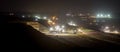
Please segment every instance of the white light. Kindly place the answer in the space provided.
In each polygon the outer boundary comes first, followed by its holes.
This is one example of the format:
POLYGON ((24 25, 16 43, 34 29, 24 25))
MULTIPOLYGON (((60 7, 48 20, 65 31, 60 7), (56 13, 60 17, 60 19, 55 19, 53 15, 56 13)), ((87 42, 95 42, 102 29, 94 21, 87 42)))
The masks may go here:
POLYGON ((103 17, 103 14, 99 15, 102 17, 103 17))
POLYGON ((35 19, 35 21, 38 21, 38 19, 35 19))
POLYGON ((110 28, 107 26, 106 26, 103 31, 107 33, 111 33, 110 28))
POLYGON ((71 22, 68 23, 68 25, 74 26, 78 26, 76 24, 71 21, 71 22))
POLYGON ((104 32, 109 33, 110 33, 110 30, 104 30, 104 32))
POLYGON ((118 34, 119 33, 116 29, 115 31, 112 32, 118 34))
POLYGON ((107 27, 106 25, 105 29, 109 29, 108 25, 107 27))
POLYGON ((40 19, 40 17, 39 16, 35 16, 35 18, 40 19))
POLYGON ((99 13, 97 16, 98 17, 100 17, 99 13))
POLYGON ((107 17, 110 18, 111 18, 110 14, 108 14, 107 17))
POLYGON ((47 17, 43 17, 43 19, 47 19, 47 17))
POLYGON ((55 26, 56 31, 59 31, 60 30, 60 26, 55 26))
POLYGON ((106 15, 109 17, 110 17, 110 14, 106 15))
POLYGON ((72 22, 67 23, 70 25, 71 25, 74 23, 72 22))
POLYGON ((48 30, 53 31, 54 29, 52 27, 48 30))
POLYGON ((22 17, 25 18, 24 14, 22 17))
POLYGON ((100 18, 111 18, 110 14, 105 15, 107 14, 97 14, 97 16, 95 17, 100 18))
POLYGON ((65 32, 64 28, 62 31, 63 32, 65 32))
POLYGON ((62 29, 63 28, 66 26, 62 25, 62 29))
POLYGON ((82 32, 81 28, 80 30, 79 28, 78 31, 82 32))
POLYGON ((37 17, 39 16, 34 16, 37 17))
POLYGON ((71 16, 71 14, 66 14, 66 16, 71 16))
POLYGON ((55 28, 60 28, 60 26, 56 26, 55 28))
POLYGON ((40 19, 40 17, 36 17, 39 19, 40 19))
POLYGON ((76 24, 72 24, 74 26, 78 26, 76 24))

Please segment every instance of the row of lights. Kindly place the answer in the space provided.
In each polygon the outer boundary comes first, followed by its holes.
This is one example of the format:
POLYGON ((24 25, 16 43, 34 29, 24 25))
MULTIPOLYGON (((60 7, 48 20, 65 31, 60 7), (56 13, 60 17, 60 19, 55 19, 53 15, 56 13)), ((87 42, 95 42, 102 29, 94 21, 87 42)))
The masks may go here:
MULTIPOLYGON (((48 18, 45 16, 42 18, 39 16, 33 16, 37 19, 46 19, 48 18)), ((23 15, 22 14, 22 18, 25 18, 27 16, 23 15)))
POLYGON ((111 18, 111 15, 109 14, 105 15, 107 14, 97 14, 97 18, 111 18))
MULTIPOLYGON (((42 18, 38 16, 34 16, 36 17, 35 18, 40 19, 42 18)), ((47 19, 47 17, 43 17, 43 19, 47 19)))
POLYGON ((61 32, 65 32, 65 26, 64 25, 60 26, 58 25, 54 27, 50 27, 49 31, 54 31, 61 32))

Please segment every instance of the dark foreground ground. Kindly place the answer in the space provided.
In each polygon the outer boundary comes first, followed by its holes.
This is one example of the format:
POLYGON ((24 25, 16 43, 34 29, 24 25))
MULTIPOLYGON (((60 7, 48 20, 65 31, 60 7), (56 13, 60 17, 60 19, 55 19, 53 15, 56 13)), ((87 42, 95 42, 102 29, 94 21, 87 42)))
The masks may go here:
POLYGON ((3 22, 2 20, 0 28, 1 31, 0 34, 2 39, 0 40, 2 40, 1 44, 3 49, 8 50, 8 49, 15 50, 28 50, 30 51, 35 50, 35 51, 37 50, 46 52, 47 51, 49 52, 54 51, 59 52, 57 51, 61 52, 65 51, 66 52, 70 51, 74 51, 74 52, 78 50, 81 51, 81 50, 84 51, 90 51, 86 49, 88 49, 92 50, 99 49, 109 50, 118 49, 119 51, 120 45, 120 37, 119 35, 115 35, 107 34, 105 35, 109 38, 107 38, 103 35, 92 34, 91 32, 91 36, 86 35, 84 36, 81 35, 80 37, 74 37, 64 36, 66 37, 62 36, 48 36, 32 28, 32 27, 22 23, 15 23, 3 22))

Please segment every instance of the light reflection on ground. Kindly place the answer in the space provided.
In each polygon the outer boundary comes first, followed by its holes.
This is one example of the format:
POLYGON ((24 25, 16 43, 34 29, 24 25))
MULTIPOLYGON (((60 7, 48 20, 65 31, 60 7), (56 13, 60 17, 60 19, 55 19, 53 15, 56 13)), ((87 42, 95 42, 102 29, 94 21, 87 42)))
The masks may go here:
POLYGON ((79 34, 81 33, 77 34, 67 33, 45 33, 46 35, 55 36, 77 36, 82 35, 84 34, 79 34))

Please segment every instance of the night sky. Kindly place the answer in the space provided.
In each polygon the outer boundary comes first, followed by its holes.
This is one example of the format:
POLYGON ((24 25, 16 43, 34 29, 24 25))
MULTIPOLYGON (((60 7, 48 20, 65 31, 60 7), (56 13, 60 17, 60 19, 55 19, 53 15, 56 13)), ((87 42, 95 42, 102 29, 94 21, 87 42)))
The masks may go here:
POLYGON ((20 12, 18 11, 30 12, 34 12, 49 13, 55 13, 66 12, 75 11, 90 12, 95 12, 93 13, 97 12, 95 13, 99 12, 103 12, 114 13, 120 13, 119 0, 0 0, 0 12, 5 12, 3 11, 7 12, 10 11, 8 12, 12 11, 16 11, 20 12))

